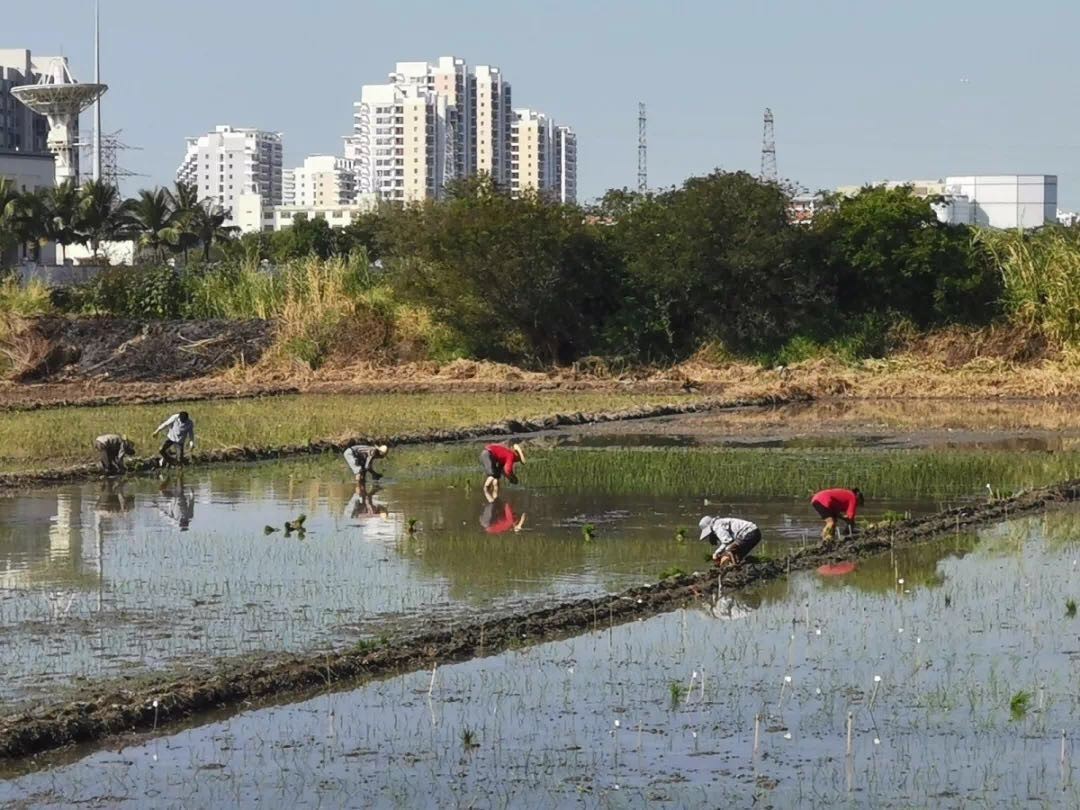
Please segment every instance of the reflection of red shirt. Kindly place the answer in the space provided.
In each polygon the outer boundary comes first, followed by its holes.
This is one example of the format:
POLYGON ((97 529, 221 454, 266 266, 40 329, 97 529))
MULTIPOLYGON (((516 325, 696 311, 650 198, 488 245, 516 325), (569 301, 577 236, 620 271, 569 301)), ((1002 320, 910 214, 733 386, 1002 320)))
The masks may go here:
POLYGON ((514 528, 515 524, 515 517, 509 503, 504 504, 504 508, 502 518, 495 519, 485 528, 486 532, 493 534, 503 533, 514 528))
POLYGON ((491 444, 486 447, 486 449, 504 470, 507 476, 513 475, 513 470, 514 466, 517 461, 517 457, 513 450, 501 444, 491 444))
POLYGON ((818 504, 828 511, 838 515, 844 515, 850 522, 855 519, 857 508, 857 497, 853 491, 846 489, 830 489, 816 493, 812 499, 812 504, 818 504))

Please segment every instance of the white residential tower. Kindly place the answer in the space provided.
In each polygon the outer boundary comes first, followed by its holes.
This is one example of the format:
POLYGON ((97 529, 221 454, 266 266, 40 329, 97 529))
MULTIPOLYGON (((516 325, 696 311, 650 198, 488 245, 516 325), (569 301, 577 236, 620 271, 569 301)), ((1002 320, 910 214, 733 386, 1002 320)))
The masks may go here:
POLYGON ((194 185, 201 199, 208 199, 221 206, 227 213, 226 226, 236 226, 236 212, 240 196, 246 194, 258 194, 266 205, 281 205, 283 198, 282 137, 280 133, 218 125, 213 132, 187 139, 187 153, 176 174, 176 181, 194 185))

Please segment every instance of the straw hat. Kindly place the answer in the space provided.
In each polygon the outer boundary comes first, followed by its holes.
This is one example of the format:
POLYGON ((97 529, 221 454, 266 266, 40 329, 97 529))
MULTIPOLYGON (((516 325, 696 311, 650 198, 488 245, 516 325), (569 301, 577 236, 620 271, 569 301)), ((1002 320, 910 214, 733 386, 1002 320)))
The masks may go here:
POLYGON ((383 444, 384 445, 379 445, 375 448, 380 456, 384 456, 387 455, 389 449, 387 445, 383 444))
POLYGON ((512 449, 517 456, 521 463, 525 463, 525 458, 522 446, 518 443, 512 444, 512 449))
POLYGON ((705 540, 712 532, 712 525, 714 518, 711 516, 705 515, 699 522, 699 529, 701 530, 700 539, 705 540))

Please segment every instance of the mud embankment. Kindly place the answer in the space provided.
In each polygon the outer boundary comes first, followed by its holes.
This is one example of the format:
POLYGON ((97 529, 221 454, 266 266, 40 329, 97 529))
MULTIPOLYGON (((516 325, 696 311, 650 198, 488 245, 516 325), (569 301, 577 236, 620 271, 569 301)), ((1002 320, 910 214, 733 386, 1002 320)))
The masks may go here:
MULTIPOLYGON (((611 412, 584 412, 562 413, 534 419, 510 419, 484 425, 455 429, 437 429, 420 432, 378 436, 351 437, 344 441, 316 441, 301 445, 287 445, 271 447, 236 447, 195 454, 191 459, 191 464, 239 463, 342 452, 351 445, 362 443, 396 446, 462 441, 491 436, 515 436, 579 425, 699 413, 724 409, 781 405, 800 400, 786 400, 776 396, 742 400, 723 400, 705 399, 691 403, 643 406, 611 412)), ((0 491, 14 489, 69 483, 100 477, 101 469, 96 465, 79 465, 66 468, 37 472, 0 475, 0 491)), ((128 473, 153 472, 158 470, 157 458, 144 458, 128 462, 128 473)))
MULTIPOLYGON (((204 712, 303 695, 320 688, 346 688, 366 679, 390 676, 434 665, 494 655, 519 646, 595 630, 664 612, 706 596, 717 589, 718 572, 679 576, 605 597, 571 601, 527 613, 460 625, 370 646, 363 645, 333 653, 276 657, 267 661, 222 662, 213 672, 148 680, 138 687, 110 682, 96 686, 93 698, 60 704, 38 706, 0 719, 0 757, 14 759, 76 743, 96 741, 112 735, 152 730, 178 723, 204 712)), ((732 591, 778 578, 794 571, 812 569, 827 563, 870 556, 891 548, 900 547, 1080 500, 1080 479, 1024 493, 985 505, 964 507, 868 530, 828 548, 819 544, 802 548, 779 560, 749 559, 741 568, 723 574, 724 591, 732 591)))

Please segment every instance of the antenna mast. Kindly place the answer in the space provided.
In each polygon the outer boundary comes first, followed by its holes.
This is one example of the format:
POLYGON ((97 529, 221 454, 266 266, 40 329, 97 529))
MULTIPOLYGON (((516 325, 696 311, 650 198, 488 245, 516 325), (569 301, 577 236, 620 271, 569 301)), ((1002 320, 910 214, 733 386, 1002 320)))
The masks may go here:
POLYGON ((763 133, 760 176, 764 182, 778 182, 778 177, 774 131, 774 117, 771 109, 766 108, 764 114, 763 133))
MULTIPOLYGON (((99 95, 94 105, 94 123, 92 169, 93 180, 98 183, 101 179, 102 159, 102 136, 101 101, 99 95)), ((94 76, 94 83, 100 85, 100 0, 95 1, 95 33, 94 56, 95 61, 94 76)))
POLYGON ((638 192, 642 194, 646 193, 648 189, 647 168, 647 141, 646 137, 647 121, 646 106, 644 102, 639 102, 639 111, 638 126, 639 130, 638 145, 638 165, 637 188, 638 192))

